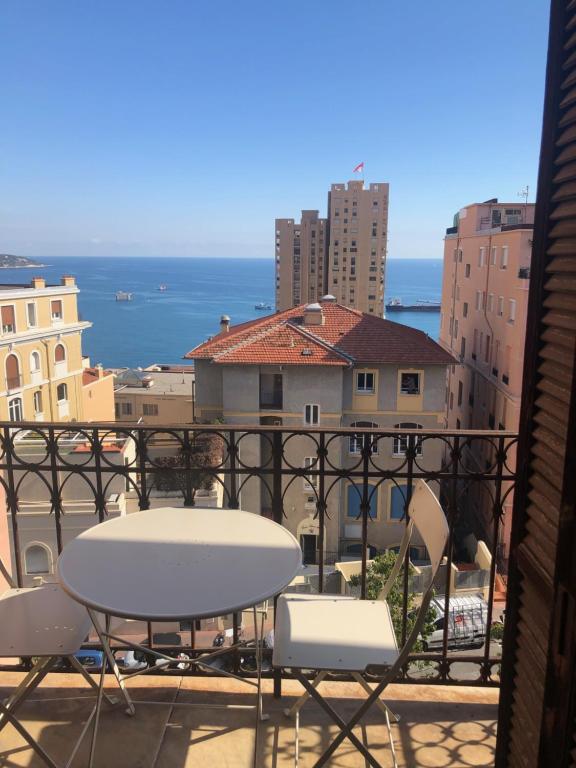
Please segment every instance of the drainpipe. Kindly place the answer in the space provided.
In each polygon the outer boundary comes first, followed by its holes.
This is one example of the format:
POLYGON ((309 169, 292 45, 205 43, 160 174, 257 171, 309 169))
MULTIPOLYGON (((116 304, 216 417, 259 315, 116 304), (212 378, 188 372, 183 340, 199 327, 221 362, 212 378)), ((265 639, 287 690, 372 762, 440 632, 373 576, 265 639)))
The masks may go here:
POLYGON ((50 368, 49 348, 47 340, 42 340, 42 343, 45 349, 46 363, 46 368, 48 383, 49 402, 50 416, 50 421, 54 421, 53 393, 52 392, 50 368))

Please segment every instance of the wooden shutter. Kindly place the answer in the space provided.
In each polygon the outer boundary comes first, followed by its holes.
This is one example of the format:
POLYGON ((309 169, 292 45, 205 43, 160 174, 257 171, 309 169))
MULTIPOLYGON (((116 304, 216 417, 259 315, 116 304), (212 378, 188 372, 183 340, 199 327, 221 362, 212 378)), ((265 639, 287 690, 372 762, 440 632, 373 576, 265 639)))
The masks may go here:
POLYGON ((1 318, 3 327, 15 327, 15 318, 14 307, 10 305, 11 306, 1 306, 1 318))
POLYGON ((515 495, 508 591, 507 624, 505 633, 496 766, 522 768, 536 766, 560 768, 574 765, 574 728, 576 673, 576 548, 575 527, 576 473, 576 0, 552 0, 545 106, 535 222, 518 465, 518 487, 515 495))

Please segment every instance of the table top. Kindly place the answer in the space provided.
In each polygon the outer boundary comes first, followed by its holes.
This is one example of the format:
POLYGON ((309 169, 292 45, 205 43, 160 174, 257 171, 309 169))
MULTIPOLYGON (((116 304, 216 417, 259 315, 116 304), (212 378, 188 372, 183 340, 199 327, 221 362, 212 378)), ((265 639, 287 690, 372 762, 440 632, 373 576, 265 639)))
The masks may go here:
POLYGON ((90 528, 66 545, 58 561, 57 572, 62 587, 73 598, 88 607, 119 617, 153 621, 168 621, 219 616, 252 606, 281 592, 298 573, 302 562, 301 550, 295 537, 285 528, 262 516, 244 511, 207 508, 158 508, 118 517, 90 528))

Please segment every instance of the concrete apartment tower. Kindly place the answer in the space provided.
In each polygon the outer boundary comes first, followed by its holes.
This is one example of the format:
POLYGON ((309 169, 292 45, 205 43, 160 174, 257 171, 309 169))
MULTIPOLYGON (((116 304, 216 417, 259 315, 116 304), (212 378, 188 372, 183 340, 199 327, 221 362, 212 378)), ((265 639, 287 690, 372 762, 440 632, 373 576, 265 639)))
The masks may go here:
MULTIPOLYGON (((517 431, 519 424, 528 295, 534 204, 501 203, 495 199, 463 207, 455 217, 453 226, 447 229, 445 239, 440 344, 460 360, 461 364, 449 368, 447 392, 447 427, 457 429, 501 429, 517 431)), ((492 505, 487 492, 469 499, 467 507, 477 538, 489 538, 492 527, 492 505)), ((494 451, 490 441, 471 442, 470 459, 482 472, 490 466, 494 451)), ((506 567, 513 497, 511 493, 505 498, 500 568, 506 567)))
POLYGON ((389 185, 385 183, 372 183, 364 190, 364 181, 349 181, 347 186, 343 184, 332 184, 328 197, 328 213, 330 238, 327 274, 327 293, 334 295, 339 303, 382 317, 384 313, 384 282, 387 247, 389 185))
POLYGON ((294 219, 276 219, 275 238, 276 282, 276 310, 283 310, 305 303, 315 302, 325 294, 325 268, 328 243, 328 234, 327 219, 320 218, 318 210, 303 210, 300 223, 296 223, 294 219))
POLYGON ((382 317, 384 310, 384 279, 387 242, 389 185, 385 183, 372 183, 364 190, 364 181, 351 181, 347 184, 333 184, 328 195, 328 219, 319 218, 318 211, 303 211, 300 223, 295 223, 294 219, 277 219, 275 231, 276 283, 276 310, 282 311, 303 303, 314 302, 326 294, 333 294, 339 303, 382 317))

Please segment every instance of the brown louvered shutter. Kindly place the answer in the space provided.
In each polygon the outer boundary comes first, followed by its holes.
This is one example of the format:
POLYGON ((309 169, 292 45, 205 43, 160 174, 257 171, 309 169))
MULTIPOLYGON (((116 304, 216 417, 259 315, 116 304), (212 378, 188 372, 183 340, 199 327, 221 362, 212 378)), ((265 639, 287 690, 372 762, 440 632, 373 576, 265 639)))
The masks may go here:
POLYGON ((496 766, 566 768, 574 763, 574 723, 576 692, 576 542, 575 534, 576 472, 576 0, 553 0, 552 5, 544 118, 535 223, 518 465, 519 469, 513 523, 496 766))

